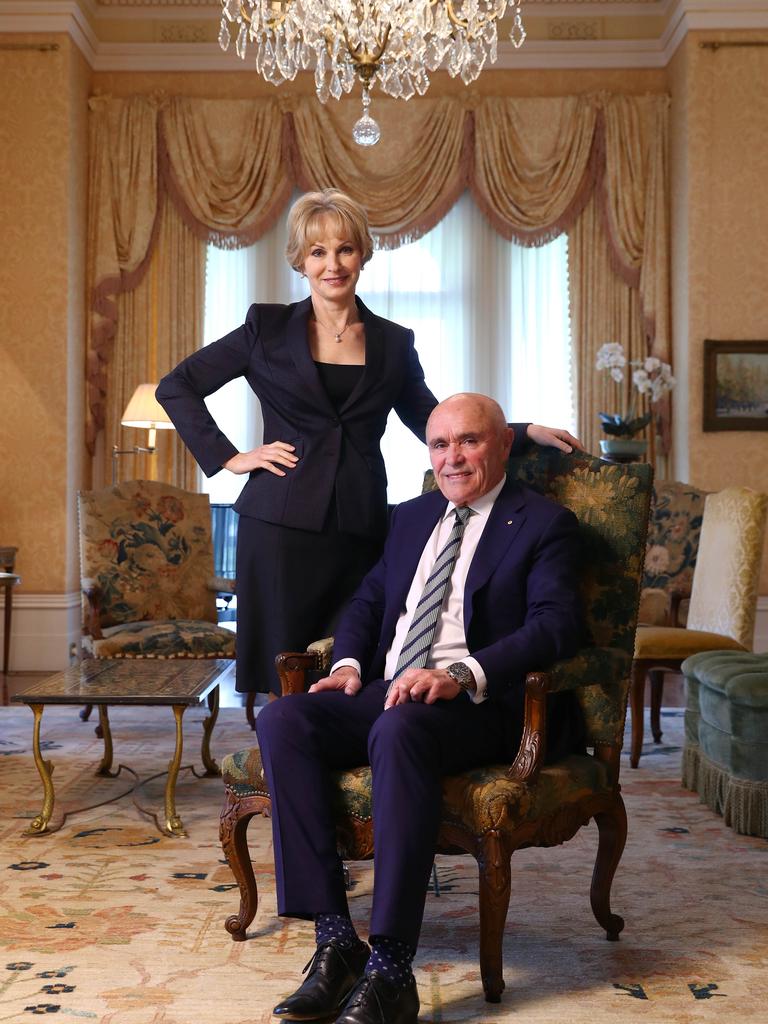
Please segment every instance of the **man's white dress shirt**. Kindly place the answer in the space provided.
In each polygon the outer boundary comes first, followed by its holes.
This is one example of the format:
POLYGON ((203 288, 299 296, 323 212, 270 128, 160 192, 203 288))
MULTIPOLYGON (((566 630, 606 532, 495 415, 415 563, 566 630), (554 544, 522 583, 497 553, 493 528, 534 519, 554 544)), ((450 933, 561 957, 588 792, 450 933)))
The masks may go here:
MULTIPOLYGON (((472 514, 467 521, 456 561, 448 585, 432 646, 425 667, 429 669, 445 669, 454 662, 461 661, 471 669, 477 685, 476 693, 470 695, 475 704, 487 700, 487 682, 482 667, 468 652, 464 622, 464 592, 468 572, 478 544, 488 521, 492 507, 505 482, 504 477, 493 489, 471 503, 472 514)), ((438 555, 448 541, 455 522, 455 503, 449 502, 443 517, 438 521, 423 550, 407 596, 404 610, 400 614, 393 639, 385 661, 384 679, 390 680, 395 672, 397 661, 416 608, 438 555)), ((351 665, 361 672, 361 665, 354 659, 342 659, 332 666, 331 672, 344 665, 351 665)))

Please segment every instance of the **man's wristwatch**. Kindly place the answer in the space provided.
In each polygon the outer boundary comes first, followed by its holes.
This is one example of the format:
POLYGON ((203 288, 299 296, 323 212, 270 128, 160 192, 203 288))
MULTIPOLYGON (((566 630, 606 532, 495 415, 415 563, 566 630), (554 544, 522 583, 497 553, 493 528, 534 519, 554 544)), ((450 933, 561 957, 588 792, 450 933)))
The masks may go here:
POLYGON ((464 662, 456 662, 448 666, 446 671, 457 683, 461 689, 471 695, 476 692, 476 682, 473 674, 470 668, 464 662))

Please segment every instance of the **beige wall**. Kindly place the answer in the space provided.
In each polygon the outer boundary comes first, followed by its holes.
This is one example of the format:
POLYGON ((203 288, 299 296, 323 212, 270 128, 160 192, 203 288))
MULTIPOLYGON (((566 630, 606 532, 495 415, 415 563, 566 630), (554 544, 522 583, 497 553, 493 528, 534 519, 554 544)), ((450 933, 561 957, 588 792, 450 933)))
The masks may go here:
MULTIPOLYGON (((63 593, 77 588, 74 492, 80 484, 83 461, 82 446, 85 218, 87 140, 86 111, 91 72, 67 36, 57 36, 58 51, 0 51, 0 179, 3 189, 0 235, 0 339, 2 350, 3 409, 0 421, 0 534, 3 543, 19 546, 17 567, 23 578, 23 589, 39 593, 63 593)), ((15 36, 7 41, 18 43, 34 39, 15 36)))
MULTIPOLYGON (((703 340, 765 340, 768 336, 768 202, 765 183, 768 164, 768 48, 725 47, 714 52, 698 46, 704 39, 768 39, 768 34, 691 34, 670 67, 673 99, 673 293, 676 369, 683 385, 676 408, 677 476, 709 491, 740 484, 768 493, 768 432, 702 432, 703 340)), ((768 551, 762 569, 761 593, 768 593, 768 551)))

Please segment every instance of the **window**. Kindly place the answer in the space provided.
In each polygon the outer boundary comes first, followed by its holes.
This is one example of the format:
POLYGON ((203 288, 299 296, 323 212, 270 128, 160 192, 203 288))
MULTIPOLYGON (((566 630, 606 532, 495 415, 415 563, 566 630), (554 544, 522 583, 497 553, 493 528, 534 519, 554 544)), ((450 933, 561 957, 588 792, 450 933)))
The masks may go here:
MULTIPOLYGON (((479 391, 496 397, 511 420, 539 422, 576 429, 571 379, 571 348, 568 309, 567 236, 539 248, 522 248, 499 237, 466 193, 439 224, 423 238, 392 251, 378 250, 363 271, 357 292, 375 313, 412 328, 428 385, 439 399, 461 390, 479 391)), ((251 249, 235 251, 208 250, 205 337, 207 344, 240 324, 252 301, 295 301, 306 295, 305 282, 289 268, 284 258, 285 218, 251 249)), ((422 475, 429 464, 426 449, 392 413, 382 445, 389 479, 389 500, 394 503, 419 493, 422 475)), ((260 442, 261 424, 257 404, 244 381, 233 382, 206 401, 223 430, 242 451, 260 442)), ((204 485, 215 501, 233 501, 244 481, 222 472, 204 485)))

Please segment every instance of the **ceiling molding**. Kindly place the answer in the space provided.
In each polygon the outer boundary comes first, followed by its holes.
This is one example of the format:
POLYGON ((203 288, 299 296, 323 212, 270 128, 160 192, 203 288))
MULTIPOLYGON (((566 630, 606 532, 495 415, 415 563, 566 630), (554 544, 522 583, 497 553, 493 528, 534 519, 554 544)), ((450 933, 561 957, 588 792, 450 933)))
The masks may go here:
POLYGON ((100 44, 96 35, 83 11, 83 0, 60 0, 54 3, 49 0, 0 0, 0 32, 38 34, 67 34, 79 49, 90 66, 94 66, 100 44))
MULTIPOLYGON (((161 17, 165 20, 190 19, 199 20, 202 13, 221 9, 209 0, 153 0, 121 0, 0 0, 0 33, 50 34, 68 33, 93 69, 99 72, 200 71, 253 72, 253 60, 241 61, 232 53, 222 53, 216 43, 160 43, 100 42, 91 22, 96 17, 161 17)), ((497 69, 664 68, 690 30, 768 30, 768 0, 611 0, 611 14, 640 14, 667 18, 666 27, 659 39, 633 40, 611 39, 589 40, 528 40, 522 50, 500 41, 497 69)), ((527 0, 523 9, 549 16, 606 14, 609 0, 527 0)))

